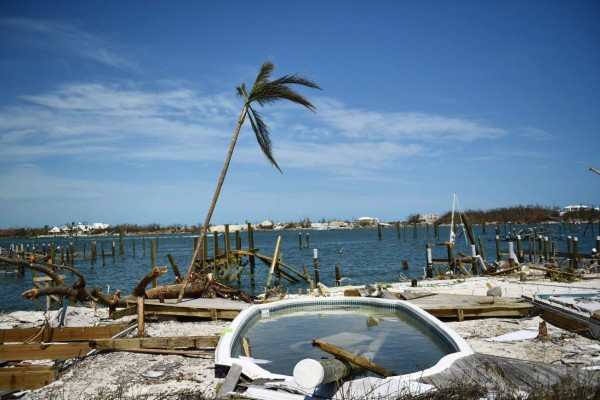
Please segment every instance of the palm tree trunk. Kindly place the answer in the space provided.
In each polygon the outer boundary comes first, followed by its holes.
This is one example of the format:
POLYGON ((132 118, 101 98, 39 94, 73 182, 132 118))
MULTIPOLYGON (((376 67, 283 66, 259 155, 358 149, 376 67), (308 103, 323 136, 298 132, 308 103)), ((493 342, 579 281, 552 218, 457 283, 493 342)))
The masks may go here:
POLYGON ((225 179, 239 134, 246 117, 249 105, 245 104, 240 115, 235 132, 233 136, 225 162, 223 166, 219 180, 208 212, 197 243, 187 274, 183 281, 179 295, 176 302, 179 303, 183 300, 184 291, 188 283, 192 273, 196 259, 200 250, 202 247, 204 238, 206 234, 222 187, 225 179))

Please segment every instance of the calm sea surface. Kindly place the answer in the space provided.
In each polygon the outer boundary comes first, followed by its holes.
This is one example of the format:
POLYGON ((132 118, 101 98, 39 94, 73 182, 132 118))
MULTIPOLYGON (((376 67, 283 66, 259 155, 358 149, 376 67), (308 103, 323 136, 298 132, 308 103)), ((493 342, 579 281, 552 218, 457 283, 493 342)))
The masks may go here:
MULTIPOLYGON (((335 286, 335 265, 341 266, 344 285, 354 285, 377 282, 391 282, 423 276, 425 263, 425 243, 435 244, 448 240, 449 227, 441 226, 439 230, 439 239, 435 237, 433 227, 425 227, 400 229, 399 236, 395 228, 382 228, 382 240, 378 240, 377 229, 369 229, 309 231, 266 231, 254 233, 254 244, 261 254, 272 256, 277 237, 282 236, 281 249, 284 262, 300 271, 305 264, 313 276, 313 249, 318 249, 320 281, 328 286, 335 286), (300 248, 299 236, 305 245, 308 234, 309 248, 300 248), (408 261, 409 270, 402 270, 403 259, 408 261)), ((157 247, 156 256, 156 266, 167 266, 168 272, 159 278, 158 284, 173 284, 174 278, 167 255, 172 255, 183 274, 187 271, 193 252, 194 235, 161 235, 157 236, 128 236, 124 238, 125 256, 118 255, 119 237, 77 237, 77 247, 81 258, 85 246, 87 259, 75 261, 75 267, 87 278, 87 287, 102 287, 104 293, 122 289, 123 294, 129 294, 135 285, 151 269, 150 240, 154 241, 157 247), (97 241, 98 260, 92 266, 90 259, 91 241, 97 241), (116 258, 110 257, 113 240, 117 248, 116 258), (106 256, 104 264, 101 255, 102 242, 105 249, 106 256), (135 257, 132 250, 134 240, 136 249, 135 257)), ((36 310, 36 302, 22 298, 21 293, 32 288, 31 270, 27 270, 22 277, 0 274, 0 311, 36 310)), ((571 230, 565 231, 566 227, 558 224, 549 224, 547 235, 556 242, 559 251, 567 251, 566 235, 579 237, 579 253, 590 253, 598 234, 597 223, 593 234, 591 227, 584 225, 573 225, 571 230)), ((17 244, 42 246, 53 242, 55 246, 64 246, 75 242, 75 238, 32 238, 14 240, 0 239, 0 246, 4 249, 17 244)), ((263 292, 269 267, 257 260, 256 265, 256 287, 251 287, 249 275, 243 275, 239 288, 253 295, 263 292)), ((496 261, 495 226, 487 226, 485 235, 481 226, 474 226, 474 236, 483 239, 487 261, 496 261)), ((455 252, 470 254, 470 248, 466 245, 464 237, 459 233, 456 241, 455 252)), ((446 246, 433 246, 433 257, 446 257, 446 246)), ((305 281, 289 286, 290 293, 297 293, 298 288, 308 288, 305 281)), ((247 234, 243 231, 240 235, 243 249, 247 247, 247 234)), ((211 256, 213 240, 211 236, 208 241, 211 256)), ((507 252, 507 242, 502 242, 502 250, 507 252)), ((504 227, 500 226, 500 237, 505 235, 504 227)), ((235 235, 231 233, 231 242, 235 244, 235 235)), ((529 245, 524 241, 523 247, 526 252, 529 245)), ((513 230, 521 230, 521 226, 512 226, 513 230)), ((72 277, 67 273, 68 282, 73 282, 72 277)), ((223 236, 218 247, 223 248, 223 236)))

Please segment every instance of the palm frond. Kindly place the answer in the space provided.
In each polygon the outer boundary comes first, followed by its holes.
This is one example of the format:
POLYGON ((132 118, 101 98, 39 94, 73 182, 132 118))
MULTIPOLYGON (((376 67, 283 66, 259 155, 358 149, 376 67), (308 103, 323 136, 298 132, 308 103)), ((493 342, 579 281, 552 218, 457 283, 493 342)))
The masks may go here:
POLYGON ((321 90, 320 86, 314 82, 306 78, 299 77, 296 75, 285 75, 280 78, 272 81, 271 83, 278 85, 288 85, 295 84, 304 86, 321 90))
POLYGON ((248 117, 250 121, 253 130, 260 147, 264 154, 271 163, 282 173, 282 171, 275 160, 272 152, 270 135, 267 126, 264 122, 260 113, 255 110, 250 106, 248 107, 249 111, 248 117))
POLYGON ((247 95, 245 83, 242 83, 240 86, 236 87, 236 91, 238 95, 246 100, 247 99, 247 95))
POLYGON ((255 88, 259 87, 259 86, 268 81, 272 73, 275 68, 274 64, 269 61, 265 61, 261 67, 251 90, 250 93, 254 92, 255 88))
POLYGON ((251 101, 255 101, 262 106, 266 104, 272 103, 283 100, 287 100, 305 107, 313 111, 315 110, 315 106, 307 99, 292 89, 285 85, 279 85, 269 81, 269 83, 262 85, 257 93, 251 93, 251 101))

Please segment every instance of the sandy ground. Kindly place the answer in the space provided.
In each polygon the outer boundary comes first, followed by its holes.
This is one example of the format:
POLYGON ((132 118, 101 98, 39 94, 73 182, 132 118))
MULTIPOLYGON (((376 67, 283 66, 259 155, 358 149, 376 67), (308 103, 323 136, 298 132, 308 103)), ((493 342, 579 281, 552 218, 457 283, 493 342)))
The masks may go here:
MULTIPOLYGON (((107 353, 96 353, 79 360, 70 360, 62 365, 60 379, 42 389, 24 394, 27 399, 81 399, 117 396, 124 398, 147 396, 152 399, 155 394, 171 393, 174 399, 180 393, 199 392, 211 399, 220 380, 214 378, 214 361, 212 357, 204 358, 122 352, 107 353)), ((509 318, 490 318, 446 323, 466 340, 476 352, 554 364, 600 368, 600 342, 569 333, 548 324, 549 338, 545 340, 533 338, 541 321, 539 317, 517 319, 509 318), (517 331, 532 332, 529 339, 504 342, 489 340, 498 336, 517 331)), ((504 297, 519 297, 523 294, 546 293, 587 293, 600 290, 600 279, 587 280, 570 283, 557 283, 531 273, 525 283, 515 278, 471 278, 464 280, 420 281, 417 290, 422 291, 485 295, 488 289, 487 283, 501 288, 504 297)), ((148 322, 145 327, 151 337, 178 336, 218 335, 227 328, 228 323, 223 321, 169 322, 148 322)), ((40 326, 46 319, 52 324, 57 324, 59 317, 56 313, 16 312, 0 316, 0 328, 40 326)), ((80 307, 69 308, 65 320, 66 326, 89 326, 108 322, 106 310, 80 307)), ((394 283, 390 290, 409 290, 410 283, 394 283)), ((342 295, 344 288, 336 289, 330 288, 330 295, 342 295)), ((35 362, 52 365, 53 361, 35 362)), ((128 336, 133 337, 138 332, 134 331, 128 336)))

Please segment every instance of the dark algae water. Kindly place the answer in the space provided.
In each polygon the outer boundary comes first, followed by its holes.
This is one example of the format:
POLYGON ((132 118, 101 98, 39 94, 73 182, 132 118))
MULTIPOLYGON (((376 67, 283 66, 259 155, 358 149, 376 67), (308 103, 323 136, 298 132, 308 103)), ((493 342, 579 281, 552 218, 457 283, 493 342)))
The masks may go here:
MULTIPOLYGON (((288 231, 260 231, 254 233, 254 247, 259 249, 259 253, 272 256, 278 235, 282 237, 280 251, 283 252, 283 261, 301 272, 303 263, 313 276, 313 249, 318 248, 320 281, 327 286, 335 286, 335 265, 342 269, 343 285, 355 285, 378 282, 391 282, 423 276, 426 262, 425 243, 433 244, 433 257, 447 257, 446 246, 434 244, 448 240, 449 228, 444 226, 440 227, 440 239, 434 238, 434 228, 418 227, 415 238, 412 226, 400 231, 400 239, 395 228, 382 229, 382 240, 378 240, 376 229, 288 231), (308 233, 309 248, 299 248, 299 235, 305 244, 308 233), (402 270, 403 259, 408 261, 409 270, 402 270)), ((162 235, 158 236, 124 236, 125 255, 119 255, 119 237, 77 237, 78 259, 73 266, 87 278, 87 287, 101 287, 105 293, 121 289, 124 294, 129 294, 137 282, 151 270, 150 240, 155 241, 157 266, 167 266, 168 272, 159 278, 158 284, 173 284, 174 278, 167 255, 172 255, 182 273, 187 272, 193 251, 194 235, 162 235), (91 241, 97 241, 98 258, 94 265, 90 263, 91 241), (116 244, 116 257, 110 257, 113 240, 116 244), (102 243, 106 254, 104 264, 101 255, 102 243), (81 260, 85 246, 86 258, 81 260), (136 251, 133 255, 133 241, 136 251)), ((30 269, 22 276, 0 275, 0 311, 36 310, 36 302, 23 299, 20 294, 32 288, 32 277, 30 269)), ((56 246, 66 246, 70 243, 75 243, 75 238, 45 238, 1 239, 0 245, 3 249, 19 244, 40 247, 52 243, 56 246)), ((263 293, 269 267, 257 260, 256 265, 256 286, 251 287, 249 275, 243 273, 241 284, 231 284, 251 294, 263 293)), ((492 226, 488 226, 484 235, 481 226, 474 226, 474 237, 482 239, 488 261, 496 261, 495 233, 492 226)), ((567 234, 579 237, 579 253, 590 253, 595 244, 595 237, 589 231, 584 235, 585 225, 581 225, 579 231, 567 234)), ((557 243, 559 251, 567 251, 566 234, 560 233, 560 224, 550 224, 548 236, 557 243)), ((454 252, 470 254, 470 248, 466 245, 464 237, 458 234, 454 252)), ((290 293, 297 293, 298 288, 307 289, 308 285, 304 281, 287 287, 290 293)), ((248 247, 247 234, 243 231, 240 235, 243 249, 248 247)), ((210 257, 213 253, 213 241, 211 236, 208 241, 210 257)), ((502 242, 503 251, 507 251, 507 242, 502 242)), ((73 282, 73 277, 66 273, 68 282, 73 282)), ((231 243, 235 243, 235 235, 231 232, 231 243)), ((221 235, 219 249, 223 249, 223 239, 221 235)), ((529 245, 524 241, 523 247, 526 252, 529 245)))

